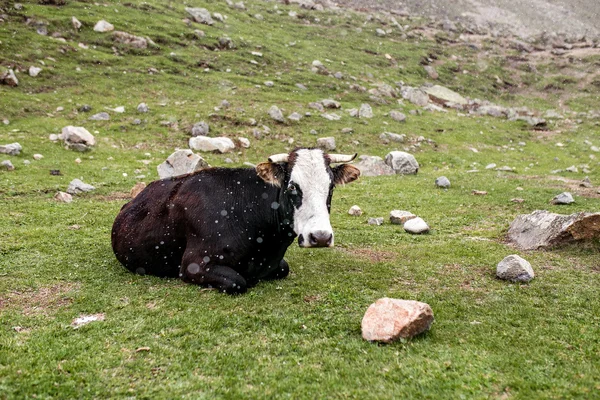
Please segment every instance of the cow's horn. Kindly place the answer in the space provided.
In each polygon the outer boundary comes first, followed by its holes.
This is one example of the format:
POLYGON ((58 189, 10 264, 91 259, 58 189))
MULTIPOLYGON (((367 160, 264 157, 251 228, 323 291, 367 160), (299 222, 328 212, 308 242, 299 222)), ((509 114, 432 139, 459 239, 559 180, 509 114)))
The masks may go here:
POLYGON ((330 154, 328 155, 331 163, 345 163, 353 161, 357 156, 357 153, 356 153, 352 155, 336 154, 330 154))
POLYGON ((274 163, 283 163, 288 162, 289 155, 285 153, 283 153, 279 154, 273 155, 268 158, 268 161, 274 163))

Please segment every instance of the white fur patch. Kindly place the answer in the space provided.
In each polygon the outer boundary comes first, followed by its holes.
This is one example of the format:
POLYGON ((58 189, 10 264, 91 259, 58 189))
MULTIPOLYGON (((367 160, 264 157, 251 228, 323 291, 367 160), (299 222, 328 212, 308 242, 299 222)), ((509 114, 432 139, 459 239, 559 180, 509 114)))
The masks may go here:
POLYGON ((297 151, 297 157, 291 173, 291 182, 299 187, 302 192, 302 203, 299 209, 295 210, 294 219, 294 231, 299 235, 303 235, 303 238, 308 239, 310 233, 321 231, 333 234, 327 207, 327 200, 331 183, 331 179, 325 165, 324 154, 321 150, 315 149, 302 149, 297 151))

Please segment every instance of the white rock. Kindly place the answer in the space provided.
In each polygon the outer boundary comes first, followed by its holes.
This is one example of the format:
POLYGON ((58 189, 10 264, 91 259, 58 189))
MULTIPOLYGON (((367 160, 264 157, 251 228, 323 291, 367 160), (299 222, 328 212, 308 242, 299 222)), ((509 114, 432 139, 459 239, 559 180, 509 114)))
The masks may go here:
POLYGON ((0 75, 0 82, 5 84, 9 86, 14 86, 12 87, 18 86, 19 82, 13 70, 11 69, 10 69, 5 72, 1 74, 0 75))
POLYGON ((147 107, 146 103, 140 103, 137 107, 137 111, 141 113, 147 113, 149 110, 148 105, 147 107))
POLYGON ((43 155, 41 154, 34 154, 33 156, 34 160, 41 160, 43 157, 43 155))
POLYGON ((250 143, 249 139, 243 137, 239 137, 241 138, 238 138, 238 142, 239 142, 241 147, 245 148, 249 148, 251 144, 250 143))
POLYGON ((401 338, 410 338, 429 330, 434 320, 433 312, 431 308, 428 304, 416 301, 386 298, 382 298, 369 306, 362 320, 361 325, 362 337, 368 341, 376 341, 385 343, 389 343, 401 338))
POLYGON ((341 106, 342 105, 338 102, 334 100, 330 99, 324 99, 319 102, 324 106, 322 107, 326 108, 339 109, 341 106))
POLYGON ((106 112, 101 112, 96 114, 95 114, 88 118, 89 120, 96 121, 105 121, 110 120, 110 115, 106 112))
POLYGON ((9 171, 13 171, 15 168, 11 161, 9 160, 5 160, 0 163, 0 169, 5 169, 9 171))
POLYGON ((510 255, 505 258, 497 265, 496 274, 498 278, 515 282, 529 282, 535 277, 534 272, 529 262, 517 255, 510 255))
POLYGON ((301 121, 300 120, 302 117, 303 116, 296 112, 294 112, 288 116, 288 119, 295 122, 301 121))
POLYGON ((569 192, 564 192, 554 197, 551 201, 552 204, 563 205, 570 204, 574 202, 575 202, 571 193, 569 192))
POLYGON ((398 134, 390 132, 384 132, 378 137, 381 139, 385 141, 399 142, 401 143, 405 141, 406 139, 406 135, 404 134, 398 134))
POLYGON ((71 21, 73 26, 75 30, 79 30, 80 29, 82 25, 81 22, 75 17, 73 15, 71 21))
POLYGON ((93 29, 97 32, 108 32, 114 30, 114 25, 113 25, 108 22, 104 20, 99 20, 96 24, 93 29))
POLYGON ((156 168, 158 172, 158 176, 162 179, 174 176, 189 174, 211 166, 198 155, 193 153, 191 150, 186 149, 184 150, 177 150, 172 154, 161 164, 156 168))
POLYGON ((359 206, 358 205, 354 205, 349 209, 348 214, 352 216, 361 216, 363 213, 359 206))
POLYGON ((407 232, 415 234, 427 233, 430 229, 426 222, 421 218, 420 217, 416 217, 408 220, 404 223, 404 228, 407 232))
POLYGON ((231 139, 224 137, 212 138, 204 136, 199 136, 190 138, 189 143, 189 147, 194 150, 197 150, 207 152, 217 151, 221 153, 225 153, 231 151, 235 149, 235 145, 231 139))
POLYGON ((12 156, 17 155, 19 155, 22 150, 22 146, 18 143, 16 142, 10 144, 4 145, 0 145, 0 154, 7 154, 12 156))
POLYGON ((390 220, 391 224, 404 225, 408 220, 413 219, 418 217, 412 213, 408 211, 400 210, 392 210, 390 213, 390 220))
POLYGON ((372 109, 370 105, 366 103, 362 103, 364 104, 361 104, 358 114, 359 118, 371 118, 373 117, 373 113, 372 109))
POLYGON ((73 179, 70 183, 67 189, 67 193, 72 194, 77 194, 85 192, 87 192, 97 189, 93 186, 85 183, 78 179, 73 179))
POLYGON ((274 120, 281 123, 285 122, 285 119, 281 111, 277 106, 273 105, 274 106, 271 106, 268 112, 269 116, 274 120))
POLYGON ((384 220, 383 217, 370 217, 367 222, 369 226, 370 225, 374 225, 378 226, 382 225, 384 220))
POLYGON ((392 110, 389 114, 390 118, 398 122, 406 122, 406 115, 401 112, 396 110, 392 110))
POLYGON ((94 146, 96 143, 94 136, 86 129, 82 127, 68 126, 62 128, 61 135, 66 144, 83 144, 87 146, 94 146))
POLYGON ((42 70, 43 69, 38 67, 32 66, 30 66, 29 71, 28 71, 30 76, 33 77, 35 77, 39 75, 39 74, 42 70))
POLYGON ((342 117, 337 114, 333 113, 325 113, 320 115, 326 119, 331 121, 340 120, 341 118, 342 117))
POLYGON ((184 10, 190 14, 195 22, 201 23, 209 25, 213 25, 214 24, 214 20, 212 18, 210 13, 207 9, 203 8, 194 8, 186 7, 184 10))
POLYGON ((60 202, 68 203, 72 202, 73 199, 71 194, 64 192, 60 191, 55 194, 54 199, 60 202))

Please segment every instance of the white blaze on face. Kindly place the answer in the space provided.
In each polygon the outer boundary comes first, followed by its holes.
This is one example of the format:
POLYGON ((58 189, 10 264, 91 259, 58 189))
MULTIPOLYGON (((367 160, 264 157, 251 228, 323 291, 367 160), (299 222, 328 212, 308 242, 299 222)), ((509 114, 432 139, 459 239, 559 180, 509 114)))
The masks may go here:
POLYGON ((295 185, 300 189, 302 196, 302 202, 299 208, 294 211, 294 232, 303 238, 298 240, 302 247, 311 247, 310 238, 316 235, 321 237, 327 236, 331 238, 329 246, 333 246, 333 234, 327 206, 327 201, 331 184, 331 178, 326 167, 323 152, 317 149, 302 149, 297 151, 297 157, 290 176, 290 183, 295 185))

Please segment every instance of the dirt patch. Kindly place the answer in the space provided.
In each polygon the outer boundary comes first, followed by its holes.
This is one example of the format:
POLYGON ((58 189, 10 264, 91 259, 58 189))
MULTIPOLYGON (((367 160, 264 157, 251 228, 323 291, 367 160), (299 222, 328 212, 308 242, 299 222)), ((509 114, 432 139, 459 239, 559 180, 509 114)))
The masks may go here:
POLYGON ((40 315, 48 315, 54 312, 59 308, 69 306, 73 300, 70 293, 79 289, 79 285, 72 283, 61 283, 50 286, 45 286, 34 290, 30 289, 18 291, 12 291, 0 297, 0 313, 7 309, 20 309, 25 316, 40 315))
POLYGON ((553 175, 545 176, 525 176, 519 175, 517 176, 507 175, 508 178, 522 179, 542 181, 545 180, 550 180, 558 183, 550 185, 549 188, 555 188, 561 190, 567 190, 573 194, 576 194, 582 197, 600 199, 600 193, 598 193, 599 188, 597 187, 587 188, 580 185, 582 181, 553 175), (559 181, 562 184, 558 184, 559 181))
POLYGON ((377 250, 369 248, 340 248, 337 250, 346 254, 366 260, 373 262, 382 262, 395 261, 397 257, 397 254, 391 251, 377 250))
POLYGON ((110 202, 111 201, 116 201, 131 200, 131 196, 129 193, 119 192, 114 192, 110 194, 105 196, 94 196, 94 199, 98 199, 97 200, 110 202))

